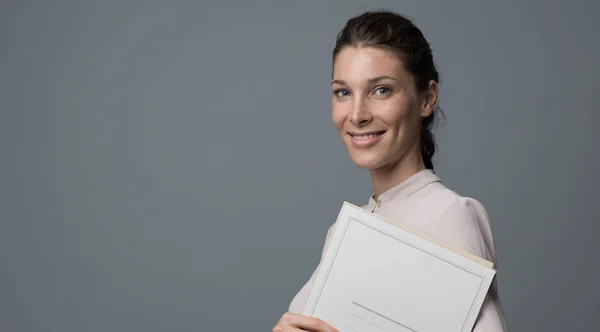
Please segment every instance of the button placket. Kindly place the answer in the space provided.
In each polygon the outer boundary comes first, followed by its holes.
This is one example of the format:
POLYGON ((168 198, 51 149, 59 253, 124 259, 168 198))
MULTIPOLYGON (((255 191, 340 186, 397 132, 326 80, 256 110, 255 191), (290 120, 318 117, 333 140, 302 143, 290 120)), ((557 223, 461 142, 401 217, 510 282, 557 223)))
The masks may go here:
POLYGON ((373 208, 372 212, 374 212, 380 210, 382 204, 380 200, 376 200, 376 201, 373 208))

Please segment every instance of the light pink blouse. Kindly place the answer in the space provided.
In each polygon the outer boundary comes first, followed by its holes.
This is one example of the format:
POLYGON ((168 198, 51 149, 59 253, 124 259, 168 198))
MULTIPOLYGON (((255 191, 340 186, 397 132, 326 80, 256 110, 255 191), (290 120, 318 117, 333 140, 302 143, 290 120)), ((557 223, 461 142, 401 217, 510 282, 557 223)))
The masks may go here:
MULTIPOLYGON (((433 237, 448 244, 462 249, 494 263, 497 270, 495 242, 488 216, 483 205, 474 199, 460 196, 443 185, 439 177, 430 170, 423 170, 413 175, 394 187, 385 192, 376 200, 371 196, 368 203, 364 208, 391 221, 433 237)), ((497 275, 487 295, 475 326, 472 332, 506 332, 507 328, 497 288, 498 280, 497 275)), ((289 312, 302 313, 313 284, 319 264, 308 281, 300 290, 293 299, 289 307, 289 312)), ((329 229, 321 257, 322 259, 328 246, 331 235, 335 226, 335 222, 329 229)))

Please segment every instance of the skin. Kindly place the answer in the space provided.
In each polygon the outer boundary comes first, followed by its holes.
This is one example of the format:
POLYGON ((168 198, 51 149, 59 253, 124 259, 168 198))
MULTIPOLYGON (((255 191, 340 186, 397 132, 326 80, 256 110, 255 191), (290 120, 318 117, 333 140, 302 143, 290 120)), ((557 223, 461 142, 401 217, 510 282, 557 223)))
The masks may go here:
MULTIPOLYGON (((332 85, 332 119, 353 162, 358 166, 370 170, 375 198, 408 177, 425 168, 419 149, 419 137, 422 118, 429 116, 434 110, 438 95, 438 84, 434 81, 429 82, 427 91, 417 91, 412 74, 405 70, 402 60, 389 51, 371 47, 346 47, 339 52, 335 60, 332 85), (365 144, 366 140, 356 140, 353 135, 366 133, 379 133, 371 144, 365 144)), ((301 331, 324 332, 337 332, 338 330, 320 319, 292 313, 285 313, 274 327, 272 332, 297 332, 301 331)))
POLYGON ((311 317, 293 313, 288 312, 283 314, 280 320, 275 326, 272 331, 275 332, 300 332, 304 331, 319 332, 339 332, 339 331, 319 318, 311 317))
POLYGON ((427 91, 417 91, 412 73, 405 70, 402 60, 389 51, 371 47, 347 47, 338 54, 334 66, 332 86, 332 120, 338 130, 351 158, 357 166, 370 170, 375 198, 408 177, 425 168, 419 148, 419 137, 422 118, 429 116, 434 110, 438 95, 438 85, 434 80, 430 81, 427 91), (351 133, 363 133, 385 131, 377 143, 368 147, 357 147, 353 142, 351 133))

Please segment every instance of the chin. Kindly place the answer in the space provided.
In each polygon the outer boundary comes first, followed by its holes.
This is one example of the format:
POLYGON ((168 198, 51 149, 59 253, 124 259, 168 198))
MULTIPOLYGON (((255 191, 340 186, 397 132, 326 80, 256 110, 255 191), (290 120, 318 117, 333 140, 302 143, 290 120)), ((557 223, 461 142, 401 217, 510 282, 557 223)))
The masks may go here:
POLYGON ((370 170, 379 168, 383 166, 384 164, 383 160, 374 155, 371 155, 367 153, 364 154, 360 153, 356 153, 350 152, 350 156, 352 160, 359 168, 366 169, 370 170))

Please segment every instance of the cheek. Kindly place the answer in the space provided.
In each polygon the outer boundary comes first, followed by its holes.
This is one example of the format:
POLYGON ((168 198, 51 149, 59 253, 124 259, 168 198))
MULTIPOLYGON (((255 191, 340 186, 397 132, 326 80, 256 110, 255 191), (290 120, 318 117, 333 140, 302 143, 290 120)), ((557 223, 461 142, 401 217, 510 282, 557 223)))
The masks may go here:
POLYGON ((343 107, 338 103, 334 101, 332 101, 332 120, 334 124, 338 130, 342 130, 344 122, 345 122, 347 116, 345 111, 343 107))
POLYGON ((401 99, 401 100, 390 101, 384 105, 380 105, 380 111, 378 117, 389 126, 390 126, 392 130, 401 131, 405 130, 403 128, 407 126, 412 116, 411 106, 409 102, 405 100, 401 99))
POLYGON ((413 104, 409 103, 405 107, 404 111, 398 114, 398 115, 394 120, 394 125, 400 136, 401 137, 397 137, 402 141, 411 141, 415 137, 417 132, 418 132, 421 120, 420 115, 420 108, 413 104))

